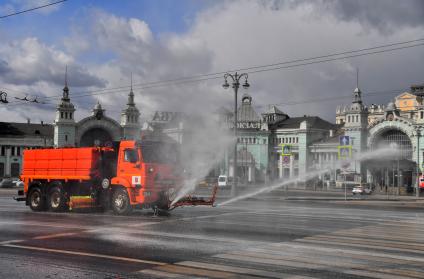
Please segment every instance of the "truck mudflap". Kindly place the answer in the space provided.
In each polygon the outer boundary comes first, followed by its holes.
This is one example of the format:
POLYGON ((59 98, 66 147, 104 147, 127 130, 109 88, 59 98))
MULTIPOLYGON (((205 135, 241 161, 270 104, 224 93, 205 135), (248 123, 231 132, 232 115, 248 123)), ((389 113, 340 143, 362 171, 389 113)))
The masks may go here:
POLYGON ((18 196, 14 196, 13 199, 17 201, 26 201, 26 198, 23 190, 18 190, 18 196))
POLYGON ((202 198, 204 197, 198 197, 190 195, 187 196, 181 199, 177 202, 172 205, 171 206, 172 201, 169 201, 169 210, 172 210, 178 207, 185 206, 197 206, 201 205, 208 206, 214 206, 215 201, 218 188, 218 185, 216 184, 213 189, 211 197, 208 199, 202 198))

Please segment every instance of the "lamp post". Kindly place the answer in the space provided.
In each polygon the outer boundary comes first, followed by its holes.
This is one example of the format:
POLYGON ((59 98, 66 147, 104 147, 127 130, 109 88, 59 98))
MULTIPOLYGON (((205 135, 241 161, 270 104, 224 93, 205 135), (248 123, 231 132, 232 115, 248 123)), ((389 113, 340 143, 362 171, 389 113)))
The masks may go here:
POLYGON ((232 82, 232 87, 234 91, 234 95, 235 99, 234 104, 234 131, 235 143, 234 147, 233 168, 233 183, 231 189, 231 196, 235 196, 236 195, 237 183, 237 143, 238 139, 237 134, 237 125, 238 121, 237 116, 237 102, 238 100, 237 95, 240 84, 239 80, 243 77, 245 78, 245 81, 243 85, 243 88, 247 89, 250 85, 247 81, 248 77, 247 73, 238 74, 237 72, 234 74, 226 73, 224 76, 224 82, 223 86, 224 90, 229 88, 228 78, 231 78, 232 82))
POLYGON ((420 188, 419 189, 420 180, 419 174, 420 164, 419 160, 420 148, 420 142, 421 130, 419 127, 417 130, 417 165, 416 163, 417 169, 417 176, 416 193, 416 198, 420 198, 419 197, 420 192, 419 194, 420 188))

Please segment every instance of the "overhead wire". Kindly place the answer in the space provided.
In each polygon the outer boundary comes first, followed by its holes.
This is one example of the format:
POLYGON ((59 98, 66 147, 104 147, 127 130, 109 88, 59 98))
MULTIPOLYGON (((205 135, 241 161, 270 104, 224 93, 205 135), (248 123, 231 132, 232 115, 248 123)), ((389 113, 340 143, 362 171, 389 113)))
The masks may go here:
MULTIPOLYGON (((172 79, 147 82, 132 85, 133 87, 140 90, 166 86, 198 82, 222 78, 222 77, 216 75, 221 75, 227 72, 246 71, 250 74, 291 68, 339 60, 388 52, 404 49, 416 47, 424 45, 424 43, 409 45, 393 48, 387 48, 391 47, 424 41, 424 37, 419 39, 382 45, 373 47, 341 52, 313 57, 292 60, 275 63, 256 66, 240 68, 231 70, 199 75, 195 75, 188 77, 184 77, 172 79), (380 49, 379 51, 365 52, 366 51, 375 50, 380 49), (329 59, 320 60, 317 59, 328 58, 330 57, 334 57, 329 59), (299 62, 305 62, 310 61, 306 63, 298 63, 299 62), (356 53, 358 53, 353 55, 346 55, 356 53), (286 65, 296 63, 293 65, 286 65), (319 61, 311 61, 312 60, 317 60, 319 61)), ((108 88, 73 93, 71 98, 75 98, 105 94, 117 94, 129 89, 131 86, 119 86, 121 87, 108 88)), ((40 98, 49 99, 54 99, 61 98, 60 94, 55 96, 46 96, 48 97, 39 96, 40 98)))
MULTIPOLYGON (((240 71, 246 71, 250 74, 286 69, 321 63, 325 63, 338 60, 343 60, 351 58, 377 54, 416 47, 420 46, 424 46, 424 43, 403 46, 394 48, 382 49, 383 48, 407 44, 413 42, 424 41, 424 37, 423 39, 419 39, 367 48, 356 50, 342 52, 314 57, 306 58, 258 66, 247 67, 229 71, 229 72, 240 71), (360 52, 369 51, 369 50, 380 49, 380 50, 362 53, 357 53, 360 52), (308 61, 310 62, 293 64, 294 62, 308 61), (321 59, 327 57, 334 57, 323 60, 321 59), (292 64, 294 65, 278 66, 286 64, 292 64), (346 54, 353 54, 351 55, 344 55, 346 54), (316 61, 310 61, 311 60, 318 60, 316 61), (345 56, 337 57, 341 55, 345 56)), ((221 76, 215 76, 226 72, 218 72, 214 73, 206 74, 167 80, 142 83, 133 85, 133 87, 140 90, 175 85, 175 86, 222 78, 221 76)), ((127 91, 130 86, 122 86, 120 87, 103 89, 77 93, 72 94, 72 98, 80 98, 106 94, 115 94, 127 91)), ((46 97, 38 96, 44 100, 61 98, 61 96, 48 96, 46 97)))
POLYGON ((62 1, 58 1, 50 3, 40 6, 39 6, 25 10, 20 11, 5 15, 1 16, 0 15, 0 19, 2 19, 13 16, 20 14, 25 13, 39 9, 45 8, 51 6, 59 4, 68 1, 66 0, 60 0, 62 1))

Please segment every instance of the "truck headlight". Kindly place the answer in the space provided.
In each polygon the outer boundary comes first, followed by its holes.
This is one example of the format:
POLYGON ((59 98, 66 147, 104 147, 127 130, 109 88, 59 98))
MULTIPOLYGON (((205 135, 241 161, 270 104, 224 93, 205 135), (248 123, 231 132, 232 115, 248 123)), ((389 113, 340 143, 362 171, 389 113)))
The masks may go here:
POLYGON ((109 179, 105 178, 104 178, 101 183, 103 189, 107 189, 110 185, 110 183, 109 179))

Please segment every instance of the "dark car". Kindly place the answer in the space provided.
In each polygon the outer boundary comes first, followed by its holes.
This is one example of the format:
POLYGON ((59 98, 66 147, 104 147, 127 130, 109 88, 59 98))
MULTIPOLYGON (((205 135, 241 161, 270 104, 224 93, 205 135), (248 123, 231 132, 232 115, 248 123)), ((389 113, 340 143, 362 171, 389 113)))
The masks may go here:
POLYGON ((15 187, 16 183, 10 178, 4 178, 4 179, 0 181, 0 188, 11 188, 15 187))

